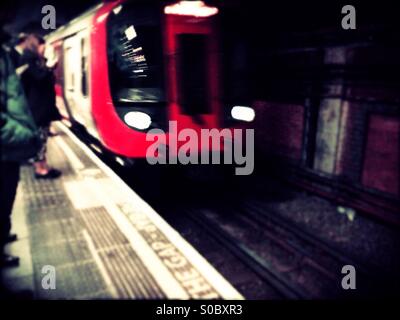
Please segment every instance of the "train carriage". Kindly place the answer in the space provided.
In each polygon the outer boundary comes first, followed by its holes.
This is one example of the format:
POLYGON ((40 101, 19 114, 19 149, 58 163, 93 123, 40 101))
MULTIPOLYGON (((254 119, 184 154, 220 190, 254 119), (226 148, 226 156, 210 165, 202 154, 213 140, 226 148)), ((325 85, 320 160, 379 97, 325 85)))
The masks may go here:
MULTIPOLYGON (((198 132, 202 129, 220 128, 223 124, 223 116, 221 100, 219 55, 216 19, 219 10, 200 1, 183 1, 176 3, 163 4, 159 2, 118 0, 105 2, 94 7, 46 37, 48 48, 46 55, 50 58, 56 57, 59 61, 56 72, 57 104, 64 118, 72 124, 81 126, 104 147, 117 155, 128 158, 145 158, 147 150, 151 143, 151 129, 162 129, 170 135, 168 121, 175 121, 177 125, 174 130, 190 128, 198 132)), ((207 151, 219 151, 224 147, 210 144, 207 151)), ((196 152, 201 153, 201 145, 195 145, 196 152)))

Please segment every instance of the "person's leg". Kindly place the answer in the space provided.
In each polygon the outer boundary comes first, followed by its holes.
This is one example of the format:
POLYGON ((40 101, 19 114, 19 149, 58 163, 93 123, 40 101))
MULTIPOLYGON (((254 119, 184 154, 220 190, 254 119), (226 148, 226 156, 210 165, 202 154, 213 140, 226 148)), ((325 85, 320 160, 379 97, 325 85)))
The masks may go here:
POLYGON ((19 178, 19 171, 20 167, 19 163, 15 162, 0 162, 1 171, 0 186, 0 204, 1 202, 0 211, 0 241, 5 239, 8 236, 11 229, 11 222, 10 218, 18 184, 19 178))
POLYGON ((36 156, 34 160, 34 164, 35 172, 36 174, 43 175, 47 174, 49 170, 46 159, 47 144, 48 132, 48 128, 46 127, 40 127, 39 130, 39 135, 41 142, 41 147, 36 156))
POLYGON ((5 254, 3 250, 5 245, 9 240, 10 233, 11 227, 11 215, 17 189, 19 178, 19 171, 20 167, 19 163, 15 162, 0 162, 0 247, 1 245, 0 252, 0 266, 8 266, 17 265, 19 260, 17 257, 10 256, 5 254))
POLYGON ((49 127, 48 126, 39 128, 39 133, 42 145, 42 146, 35 158, 34 161, 35 174, 36 178, 56 178, 60 176, 61 172, 55 169, 50 168, 47 162, 46 156, 47 148, 47 143, 49 132, 49 127))

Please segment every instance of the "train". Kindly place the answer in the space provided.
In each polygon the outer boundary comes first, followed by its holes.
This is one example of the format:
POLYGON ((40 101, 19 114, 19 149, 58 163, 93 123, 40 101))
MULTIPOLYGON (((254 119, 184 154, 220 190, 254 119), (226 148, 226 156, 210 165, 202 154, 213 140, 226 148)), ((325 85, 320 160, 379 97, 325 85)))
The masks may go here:
MULTIPOLYGON (((223 128, 226 115, 245 122, 251 120, 252 114, 246 107, 234 106, 228 113, 222 103, 220 53, 217 21, 219 9, 199 1, 162 2, 117 0, 102 2, 68 23, 46 36, 46 58, 59 60, 55 69, 57 105, 65 121, 72 126, 80 126, 105 149, 116 155, 117 159, 144 159, 149 147, 156 138, 151 137, 154 128, 168 132, 168 123, 174 121, 176 131, 189 127, 197 132, 206 128, 223 128)), ((219 144, 205 144, 193 146, 194 153, 221 152, 224 147, 223 141, 219 144)))

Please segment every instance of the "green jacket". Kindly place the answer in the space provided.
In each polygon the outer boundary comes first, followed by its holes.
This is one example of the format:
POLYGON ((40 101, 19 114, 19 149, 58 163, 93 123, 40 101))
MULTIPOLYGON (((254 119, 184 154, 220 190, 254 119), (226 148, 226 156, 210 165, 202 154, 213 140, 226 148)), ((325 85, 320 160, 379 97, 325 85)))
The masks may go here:
POLYGON ((7 52, 4 48, 0 46, 0 161, 14 161, 18 162, 25 161, 34 156, 39 149, 40 145, 35 124, 30 112, 20 81, 17 75, 7 52))

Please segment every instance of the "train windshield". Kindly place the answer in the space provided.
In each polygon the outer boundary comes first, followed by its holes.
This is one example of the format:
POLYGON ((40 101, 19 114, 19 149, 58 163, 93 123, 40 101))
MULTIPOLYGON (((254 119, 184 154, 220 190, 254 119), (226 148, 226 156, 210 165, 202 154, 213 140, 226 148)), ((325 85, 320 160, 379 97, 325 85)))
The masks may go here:
POLYGON ((156 7, 147 7, 130 4, 125 4, 114 9, 110 15, 107 24, 108 63, 109 67, 110 84, 113 101, 118 104, 131 103, 154 103, 165 101, 163 70, 162 40, 160 24, 161 22, 161 11, 156 7))

